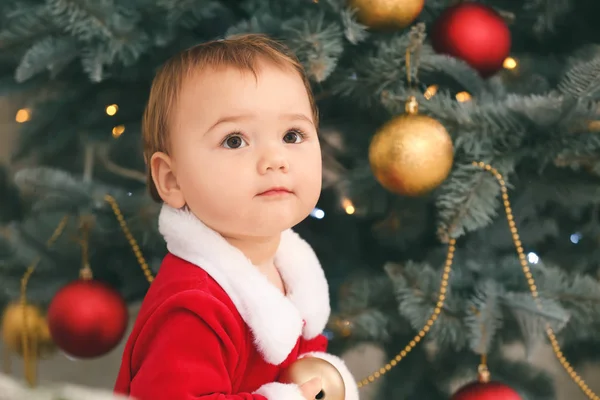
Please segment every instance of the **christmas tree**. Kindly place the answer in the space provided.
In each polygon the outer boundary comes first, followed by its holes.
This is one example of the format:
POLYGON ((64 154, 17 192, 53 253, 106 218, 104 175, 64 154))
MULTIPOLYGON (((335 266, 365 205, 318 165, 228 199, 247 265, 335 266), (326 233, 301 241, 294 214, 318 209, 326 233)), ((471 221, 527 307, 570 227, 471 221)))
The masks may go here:
MULTIPOLYGON (((22 123, 13 162, 28 161, 29 168, 16 169, 7 164, 1 173, 0 308, 9 308, 22 299, 43 315, 59 289, 76 280, 82 271, 114 288, 127 303, 141 300, 166 251, 156 223, 160 207, 147 195, 145 167, 140 146, 140 121, 154 71, 172 54, 200 42, 242 33, 263 33, 284 41, 300 57, 312 81, 322 120, 320 132, 324 159, 324 189, 317 210, 296 229, 315 249, 329 278, 333 310, 330 324, 331 350, 340 354, 363 342, 378 343, 391 361, 368 376, 355 376, 363 385, 382 380, 378 397, 400 399, 459 399, 481 389, 480 398, 499 399, 485 390, 488 372, 501 388, 529 400, 556 399, 551 373, 530 363, 528 357, 542 344, 549 344, 564 371, 587 398, 598 399, 579 374, 579 366, 596 360, 600 347, 600 288, 598 266, 600 175, 600 57, 599 4, 594 1, 547 0, 452 2, 445 0, 350 1, 340 0, 128 0, 10 0, 0 4, 0 93, 25 93, 27 100, 15 118, 22 123), (507 345, 522 345, 527 356, 517 360, 506 355, 507 345), (479 377, 485 381, 457 395, 457 388, 479 377)), ((13 398, 82 398, 78 391, 68 394, 13 386, 13 398)))

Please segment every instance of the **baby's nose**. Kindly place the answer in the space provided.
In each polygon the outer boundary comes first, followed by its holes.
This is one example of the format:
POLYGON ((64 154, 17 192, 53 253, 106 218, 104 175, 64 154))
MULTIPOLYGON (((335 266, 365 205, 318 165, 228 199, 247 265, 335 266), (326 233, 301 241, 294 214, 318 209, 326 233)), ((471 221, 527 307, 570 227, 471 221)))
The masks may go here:
POLYGON ((264 174, 270 171, 278 171, 287 172, 289 169, 289 165, 285 152, 280 149, 271 148, 264 151, 258 163, 258 171, 260 174, 264 174))

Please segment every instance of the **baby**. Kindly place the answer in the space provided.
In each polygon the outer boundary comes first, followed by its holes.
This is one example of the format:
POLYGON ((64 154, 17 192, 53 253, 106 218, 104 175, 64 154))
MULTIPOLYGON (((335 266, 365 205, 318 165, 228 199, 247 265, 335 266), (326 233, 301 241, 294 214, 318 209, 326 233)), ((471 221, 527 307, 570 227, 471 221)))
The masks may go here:
POLYGON ((327 341, 322 332, 329 317, 330 307, 327 281, 312 248, 290 229, 308 216, 316 204, 321 190, 321 156, 318 135, 318 113, 303 67, 285 46, 261 35, 244 35, 197 45, 170 59, 154 79, 143 121, 144 153, 148 164, 150 192, 155 200, 163 203, 158 225, 169 250, 146 296, 124 352, 114 391, 142 400, 242 399, 313 400, 321 390, 320 377, 300 384, 278 383, 280 372, 304 355, 322 358, 333 364, 343 375, 347 400, 358 400, 358 389, 352 376, 342 360, 326 352, 327 341))

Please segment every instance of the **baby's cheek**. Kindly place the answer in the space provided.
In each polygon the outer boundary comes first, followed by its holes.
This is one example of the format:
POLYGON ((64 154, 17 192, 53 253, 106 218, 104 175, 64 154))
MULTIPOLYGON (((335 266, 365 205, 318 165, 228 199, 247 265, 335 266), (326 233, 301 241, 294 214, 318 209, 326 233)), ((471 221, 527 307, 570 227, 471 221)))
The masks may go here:
POLYGON ((321 191, 322 179, 321 175, 316 175, 305 175, 303 178, 301 194, 300 195, 302 203, 309 209, 308 211, 309 213, 316 204, 320 196, 321 191))

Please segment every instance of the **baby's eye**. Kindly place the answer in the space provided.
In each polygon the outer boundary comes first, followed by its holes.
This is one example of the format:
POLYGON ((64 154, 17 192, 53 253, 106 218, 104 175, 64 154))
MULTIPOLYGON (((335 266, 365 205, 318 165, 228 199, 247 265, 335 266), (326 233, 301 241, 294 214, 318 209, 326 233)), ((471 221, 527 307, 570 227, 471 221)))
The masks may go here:
POLYGON ((283 138, 284 142, 287 143, 293 144, 302 142, 304 138, 304 134, 301 132, 297 130, 291 130, 287 132, 286 133, 283 138))
POLYGON ((247 145, 247 144, 241 135, 235 134, 231 134, 233 135, 230 135, 223 141, 222 146, 229 149, 236 149, 241 148, 247 145))

